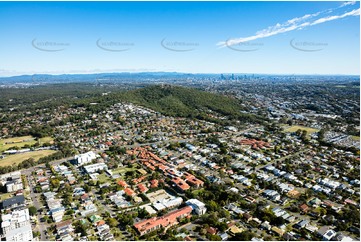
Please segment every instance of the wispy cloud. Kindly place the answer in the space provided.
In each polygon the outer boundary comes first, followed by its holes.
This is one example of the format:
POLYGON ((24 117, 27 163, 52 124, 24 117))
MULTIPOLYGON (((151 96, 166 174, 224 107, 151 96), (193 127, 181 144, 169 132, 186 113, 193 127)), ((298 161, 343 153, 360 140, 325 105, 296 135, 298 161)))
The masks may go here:
POLYGON ((343 3, 342 3, 341 7, 351 5, 353 5, 357 2, 355 1, 348 1, 343 3))
MULTIPOLYGON (((281 24, 279 22, 275 25, 259 31, 255 33, 255 35, 244 37, 231 39, 217 43, 218 46, 223 47, 227 46, 231 46, 246 42, 268 37, 292 31, 301 29, 308 26, 312 26, 331 21, 344 18, 350 16, 355 16, 360 15, 360 9, 355 9, 350 11, 343 14, 335 15, 330 15, 325 17, 321 17, 315 20, 316 17, 325 12, 329 14, 333 12, 335 9, 330 9, 312 14, 307 14, 301 17, 297 17, 289 20, 281 24)), ((349 5, 354 5, 356 2, 346 2, 336 9, 349 5)))
POLYGON ((360 15, 360 9, 355 9, 353 10, 345 13, 341 15, 338 15, 330 16, 318 19, 311 23, 310 25, 315 25, 326 22, 343 18, 350 16, 356 16, 360 15))

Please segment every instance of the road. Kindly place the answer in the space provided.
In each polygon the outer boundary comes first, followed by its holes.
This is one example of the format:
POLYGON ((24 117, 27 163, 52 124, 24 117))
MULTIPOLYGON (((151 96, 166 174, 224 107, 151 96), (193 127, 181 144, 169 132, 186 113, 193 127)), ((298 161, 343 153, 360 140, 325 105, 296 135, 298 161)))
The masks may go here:
MULTIPOLYGON (((40 164, 33 167, 26 169, 21 170, 21 173, 26 176, 26 178, 28 181, 30 192, 30 197, 33 203, 34 207, 38 210, 44 208, 40 200, 40 193, 34 193, 34 187, 33 183, 35 182, 31 172, 38 170, 40 168, 45 166, 45 164, 40 164)), ((40 241, 47 241, 46 232, 47 228, 47 224, 41 221, 41 214, 37 212, 37 226, 34 228, 38 228, 40 235, 40 241)), ((187 139, 179 140, 173 139, 171 140, 166 140, 149 143, 140 144, 136 143, 132 145, 125 145, 124 147, 128 149, 141 146, 148 146, 153 144, 157 144, 175 142, 187 142, 193 139, 187 139)), ((59 165, 73 158, 72 156, 65 158, 49 162, 50 165, 59 165)), ((108 207, 101 202, 100 201, 100 206, 106 211, 110 213, 113 217, 115 213, 108 207)), ((99 150, 94 150, 95 153, 101 153, 105 150, 97 149, 99 150)), ((97 199, 100 198, 96 195, 97 199)))
MULTIPOLYGON (((26 178, 27 178, 30 190, 30 197, 32 201, 34 206, 37 210, 38 211, 42 206, 41 202, 39 200, 39 195, 38 193, 34 193, 34 188, 33 184, 32 177, 31 177, 27 175, 26 178)), ((47 239, 45 233, 46 229, 47 231, 47 227, 41 220, 41 213, 40 215, 37 211, 37 227, 39 228, 40 236, 40 240, 42 241, 46 241, 47 239)))
MULTIPOLYGON (((34 187, 33 182, 36 182, 33 177, 32 172, 37 170, 40 168, 45 166, 45 164, 39 164, 39 165, 26 169, 21 170, 22 175, 25 175, 29 185, 30 193, 30 197, 32 201, 34 206, 37 210, 42 209, 43 205, 42 204, 39 200, 41 195, 41 193, 35 193, 34 191, 34 187)), ((38 227, 40 234, 40 240, 42 241, 46 241, 47 239, 46 232, 48 227, 46 223, 41 221, 41 215, 38 211, 37 216, 37 218, 38 222, 36 227, 38 227)), ((69 158, 64 158, 62 159, 49 162, 51 166, 52 165, 58 165, 69 160, 73 158, 74 157, 67 157, 69 158)), ((103 150, 96 150, 97 153, 103 152, 103 150)))
POLYGON ((105 201, 103 201, 100 195, 96 194, 96 192, 93 188, 92 193, 93 193, 95 197, 98 202, 98 207, 103 208, 103 210, 108 212, 113 218, 116 213, 111 209, 111 208, 106 205, 108 204, 105 204, 105 201))

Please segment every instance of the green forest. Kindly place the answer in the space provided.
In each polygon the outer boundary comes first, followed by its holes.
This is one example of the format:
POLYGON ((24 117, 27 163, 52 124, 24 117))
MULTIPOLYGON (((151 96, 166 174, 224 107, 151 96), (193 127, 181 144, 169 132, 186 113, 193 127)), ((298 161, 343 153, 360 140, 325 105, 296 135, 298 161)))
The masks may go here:
MULTIPOLYGON (((195 118, 215 122, 230 123, 237 120, 246 123, 260 123, 265 121, 265 118, 250 114, 241 113, 244 108, 241 104, 242 101, 233 97, 208 92, 193 88, 167 85, 152 85, 140 88, 130 87, 128 91, 118 86, 98 86, 90 84, 73 84, 58 84, 38 86, 27 88, 0 88, 0 110, 4 111, 9 110, 20 115, 25 111, 33 111, 44 108, 52 109, 60 106, 69 107, 86 107, 88 111, 95 113, 99 112, 112 105, 119 102, 128 102, 144 106, 166 115, 177 117, 182 117, 195 118), (226 115, 227 119, 221 118, 226 115), (90 105, 93 103, 97 103, 97 105, 90 105)), ((5 117, 0 117, 1 121, 7 121, 5 117)))

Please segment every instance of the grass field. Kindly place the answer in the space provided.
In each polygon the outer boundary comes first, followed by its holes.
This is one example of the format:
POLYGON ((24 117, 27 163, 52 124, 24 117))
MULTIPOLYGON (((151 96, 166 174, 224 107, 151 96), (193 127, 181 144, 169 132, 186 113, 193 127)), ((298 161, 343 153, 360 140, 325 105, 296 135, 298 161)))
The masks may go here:
MULTIPOLYGON (((30 136, 20 136, 22 137, 17 137, 6 139, 0 139, 0 152, 6 151, 7 150, 12 147, 16 147, 21 148, 25 146, 26 145, 32 146, 33 145, 37 142, 34 137, 30 136)), ((47 143, 45 142, 52 143, 53 141, 54 140, 50 137, 43 137, 45 138, 40 138, 39 141, 40 144, 47 143)))
POLYGON ((112 179, 107 175, 104 173, 103 174, 99 174, 97 178, 98 178, 99 182, 102 184, 107 182, 111 182, 112 179))
MULTIPOLYGON (((126 167, 120 167, 113 170, 112 171, 113 174, 119 174, 121 176, 121 180, 127 171, 134 171, 138 170, 137 167, 130 168, 126 167)), ((111 182, 113 179, 109 177, 109 176, 104 173, 103 174, 99 174, 97 178, 98 178, 99 182, 102 183, 111 182)), ((117 180, 119 180, 118 178, 117 180)))
POLYGON ((7 166, 11 165, 16 164, 16 165, 27 159, 32 158, 37 161, 38 160, 43 157, 50 155, 56 152, 57 151, 51 150, 39 150, 41 151, 36 151, 28 152, 20 154, 10 155, 0 160, 0 166, 7 166))
POLYGON ((19 143, 25 141, 23 140, 33 139, 33 137, 31 136, 20 136, 22 137, 17 137, 5 139, 0 139, 0 144, 9 143, 19 143))
POLYGON ((1 194, 0 195, 0 201, 2 201, 9 198, 13 196, 11 193, 3 193, 1 194))
POLYGON ((0 152, 7 150, 10 148, 15 146, 20 148, 24 146, 25 145, 32 145, 36 143, 35 139, 31 136, 23 136, 21 137, 17 137, 6 139, 0 139, 0 152))
POLYGON ((53 138, 49 137, 42 137, 44 138, 40 138, 39 141, 40 144, 47 143, 53 144, 52 143, 54 142, 53 138))
POLYGON ((294 125, 292 126, 285 126, 284 129, 285 132, 295 132, 299 129, 303 130, 307 130, 306 131, 309 136, 311 134, 319 131, 318 129, 306 127, 304 126, 294 125))
POLYGON ((360 137, 358 136, 352 136, 352 139, 355 141, 360 141, 360 137))
POLYGON ((116 174, 123 175, 128 171, 136 171, 137 169, 136 167, 132 168, 124 167, 120 167, 118 168, 117 168, 113 170, 112 169, 113 174, 116 174))

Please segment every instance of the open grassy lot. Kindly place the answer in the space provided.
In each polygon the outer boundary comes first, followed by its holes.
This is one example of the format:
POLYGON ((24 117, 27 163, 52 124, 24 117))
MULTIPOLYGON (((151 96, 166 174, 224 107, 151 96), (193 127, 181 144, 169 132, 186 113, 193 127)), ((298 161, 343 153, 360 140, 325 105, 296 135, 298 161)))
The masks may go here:
POLYGON ((16 164, 16 165, 27 159, 32 158, 37 161, 38 160, 43 157, 50 155, 56 152, 57 151, 51 150, 39 150, 41 151, 36 151, 28 152, 20 154, 10 155, 4 158, 5 159, 0 159, 0 166, 7 166, 11 165, 16 164))
MULTIPOLYGON (((131 168, 124 166, 125 167, 120 167, 113 170, 112 171, 113 174, 119 174, 121 176, 121 180, 123 176, 124 178, 125 173, 129 171, 137 171, 138 169, 138 167, 136 166, 132 168, 131 168)), ((104 173, 100 174, 99 174, 97 178, 98 178, 99 182, 102 183, 111 182, 113 179, 106 174, 104 173)), ((117 180, 119 180, 118 178, 117 180)))
POLYGON ((0 201, 2 201, 9 198, 13 196, 11 193, 3 193, 1 194, 0 195, 0 201))
POLYGON ((306 131, 309 136, 311 134, 319 131, 318 129, 306 127, 304 126, 294 125, 292 126, 285 126, 284 129, 285 132, 295 132, 299 129, 303 130, 307 130, 306 131))
POLYGON ((39 141, 40 144, 48 143, 52 144, 54 141, 52 137, 42 137, 44 138, 40 138, 39 141))
MULTIPOLYGON (((25 146, 26 145, 32 146, 33 145, 37 142, 34 137, 30 136, 20 136, 22 137, 17 137, 6 139, 0 139, 0 152, 6 151, 12 147, 16 147, 21 148, 25 146)), ((40 138, 39 141, 40 144, 48 143, 52 143, 53 142, 53 138, 49 137, 43 137, 45 138, 40 138)))
POLYGON ((358 136, 352 136, 352 139, 355 141, 360 141, 360 137, 358 136))
POLYGON ((116 174, 123 175, 128 171, 135 171, 139 168, 135 167, 131 168, 125 167, 120 167, 118 168, 117 168, 113 170, 112 169, 113 174, 116 174))
POLYGON ((98 178, 98 181, 102 184, 107 182, 111 182, 112 179, 107 175, 104 173, 103 174, 99 174, 97 178, 98 178))
POLYGON ((0 139, 0 143, 1 145, 7 143, 20 143, 26 141, 24 140, 35 139, 31 136, 23 136, 19 137, 15 137, 6 139, 0 139))
POLYGON ((35 138, 31 136, 23 136, 21 137, 17 137, 6 139, 0 139, 0 152, 7 150, 12 147, 18 147, 20 148, 24 146, 25 145, 32 145, 36 143, 35 138))

